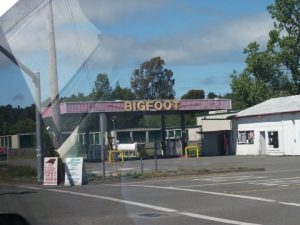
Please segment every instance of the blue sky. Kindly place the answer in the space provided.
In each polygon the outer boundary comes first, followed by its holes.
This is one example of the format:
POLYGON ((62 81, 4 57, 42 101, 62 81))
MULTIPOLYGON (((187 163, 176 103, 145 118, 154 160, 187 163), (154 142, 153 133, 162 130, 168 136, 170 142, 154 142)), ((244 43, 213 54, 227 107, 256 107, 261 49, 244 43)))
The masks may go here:
MULTIPOLYGON (((118 80, 123 87, 130 87, 130 78, 132 71, 145 61, 153 57, 160 56, 166 61, 165 67, 174 71, 176 97, 179 98, 190 89, 204 89, 206 93, 213 91, 218 94, 223 94, 230 91, 230 75, 233 70, 241 71, 244 67, 244 60, 243 49, 250 41, 257 41, 263 46, 266 42, 268 33, 273 23, 265 8, 274 1, 268 0, 191 0, 187 1, 173 0, 127 0, 119 1, 97 0, 90 1, 78 0, 61 1, 54 0, 53 4, 54 13, 58 63, 59 88, 63 97, 80 92, 88 94, 91 90, 96 76, 100 71, 108 74, 113 87, 118 80)), ((48 60, 47 48, 46 9, 41 9, 32 13, 27 20, 5 35, 5 40, 14 54, 30 68, 41 72, 42 82, 42 99, 49 97, 48 60)), ((6 94, 0 98, 0 105, 8 104, 25 106, 34 103, 29 93, 34 93, 32 82, 18 71, 13 65, 6 63, 0 63, 0 74, 1 78, 0 87, 6 94)))

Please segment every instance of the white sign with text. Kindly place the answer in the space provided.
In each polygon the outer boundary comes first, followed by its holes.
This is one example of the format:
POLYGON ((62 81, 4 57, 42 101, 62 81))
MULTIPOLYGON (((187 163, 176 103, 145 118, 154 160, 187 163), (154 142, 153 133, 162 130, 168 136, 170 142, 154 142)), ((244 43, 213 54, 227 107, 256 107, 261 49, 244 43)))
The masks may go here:
POLYGON ((66 158, 65 169, 65 186, 73 186, 82 185, 83 177, 83 159, 82 157, 78 157, 76 158, 66 158))

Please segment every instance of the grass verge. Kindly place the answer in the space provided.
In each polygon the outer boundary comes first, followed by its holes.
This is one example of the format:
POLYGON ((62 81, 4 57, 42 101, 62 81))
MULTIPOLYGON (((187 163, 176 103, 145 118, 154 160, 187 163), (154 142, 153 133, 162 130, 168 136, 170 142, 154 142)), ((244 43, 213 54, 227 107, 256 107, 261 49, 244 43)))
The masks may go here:
POLYGON ((26 179, 31 180, 36 178, 37 174, 36 169, 33 168, 28 166, 20 166, 4 164, 0 164, 0 180, 14 180, 16 181, 20 179, 26 179))
MULTIPOLYGON (((182 168, 172 171, 153 171, 141 173, 136 171, 131 173, 122 174, 118 172, 115 173, 115 175, 111 175, 107 177, 106 178, 106 179, 111 181, 138 179, 148 179, 155 178, 170 177, 175 176, 196 175, 203 175, 218 174, 227 173, 246 172, 265 171, 265 169, 263 168, 259 168, 237 167, 231 167, 229 168, 207 169, 186 169, 182 168)), ((103 180, 103 177, 95 174, 89 174, 89 181, 94 182, 92 181, 103 180)))

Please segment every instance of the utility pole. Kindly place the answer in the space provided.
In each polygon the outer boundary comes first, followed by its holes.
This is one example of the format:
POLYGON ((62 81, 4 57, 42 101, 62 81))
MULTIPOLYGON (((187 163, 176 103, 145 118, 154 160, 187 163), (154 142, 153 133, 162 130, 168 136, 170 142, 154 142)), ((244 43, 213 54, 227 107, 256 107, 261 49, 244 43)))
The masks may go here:
POLYGON ((107 130, 107 118, 105 113, 100 113, 99 120, 100 124, 100 135, 101 151, 102 168, 103 176, 104 181, 105 179, 105 134, 107 130))
POLYGON ((54 30, 53 13, 52 4, 52 0, 48 0, 48 7, 49 9, 47 22, 48 36, 48 46, 49 68, 49 76, 51 92, 51 104, 52 110, 53 116, 52 114, 54 125, 53 129, 54 134, 54 138, 53 138, 55 150, 59 148, 62 142, 61 124, 60 115, 60 106, 58 88, 57 62, 56 55, 55 35, 54 30))
POLYGON ((5 138, 6 134, 6 126, 7 122, 5 120, 3 123, 3 129, 4 143, 4 147, 6 147, 6 136, 5 138))
POLYGON ((3 134, 5 137, 6 133, 6 126, 7 122, 5 120, 3 123, 3 134))
MULTIPOLYGON (((21 62, 17 59, 7 50, 1 45, 0 46, 0 51, 18 67, 26 73, 32 80, 35 86, 35 91, 36 97, 35 95, 36 115, 36 136, 37 144, 36 142, 37 163, 37 178, 38 182, 42 182, 43 180, 43 155, 41 141, 42 143, 41 136, 41 116, 40 118, 41 102, 40 75, 38 72, 34 73, 29 69, 21 62)), ((5 126, 4 128, 4 134, 5 132, 5 126)))

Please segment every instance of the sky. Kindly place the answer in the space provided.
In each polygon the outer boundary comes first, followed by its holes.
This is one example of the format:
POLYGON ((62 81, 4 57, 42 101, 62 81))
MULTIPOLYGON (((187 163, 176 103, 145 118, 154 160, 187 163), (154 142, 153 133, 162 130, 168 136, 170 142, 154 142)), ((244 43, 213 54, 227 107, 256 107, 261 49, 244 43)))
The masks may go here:
MULTIPOLYGON (((118 81, 122 87, 130 87, 130 77, 134 69, 138 68, 140 64, 154 57, 159 56, 165 61, 165 68, 171 69, 174 73, 176 98, 179 98, 190 89, 204 89, 205 93, 214 92, 221 95, 230 91, 230 75, 233 70, 242 71, 245 66, 243 50, 250 42, 255 41, 264 46, 273 23, 266 9, 274 1, 268 0, 173 0, 125 0, 121 1, 98 0, 53 0, 56 45, 58 66, 59 88, 61 96, 68 96, 81 92, 87 94, 91 92, 97 73, 107 73, 112 86, 118 81)), ((41 75, 42 95, 42 101, 50 96, 48 69, 47 34, 47 7, 41 7, 30 13, 27 18, 7 33, 2 35, 13 54, 33 71, 40 71, 41 75)), ((30 94, 34 94, 34 87, 31 80, 24 74, 20 75, 20 71, 13 65, 9 63, 1 63, 0 68, 0 88, 6 94, 0 98, 0 105, 8 104, 25 106, 34 102, 30 94), (24 89, 22 83, 26 85, 24 89)), ((6 5, 1 3, 0 16, 6 5)), ((12 6, 17 0, 12 0, 12 6)), ((7 5, 10 0, 4 1, 7 5)))

